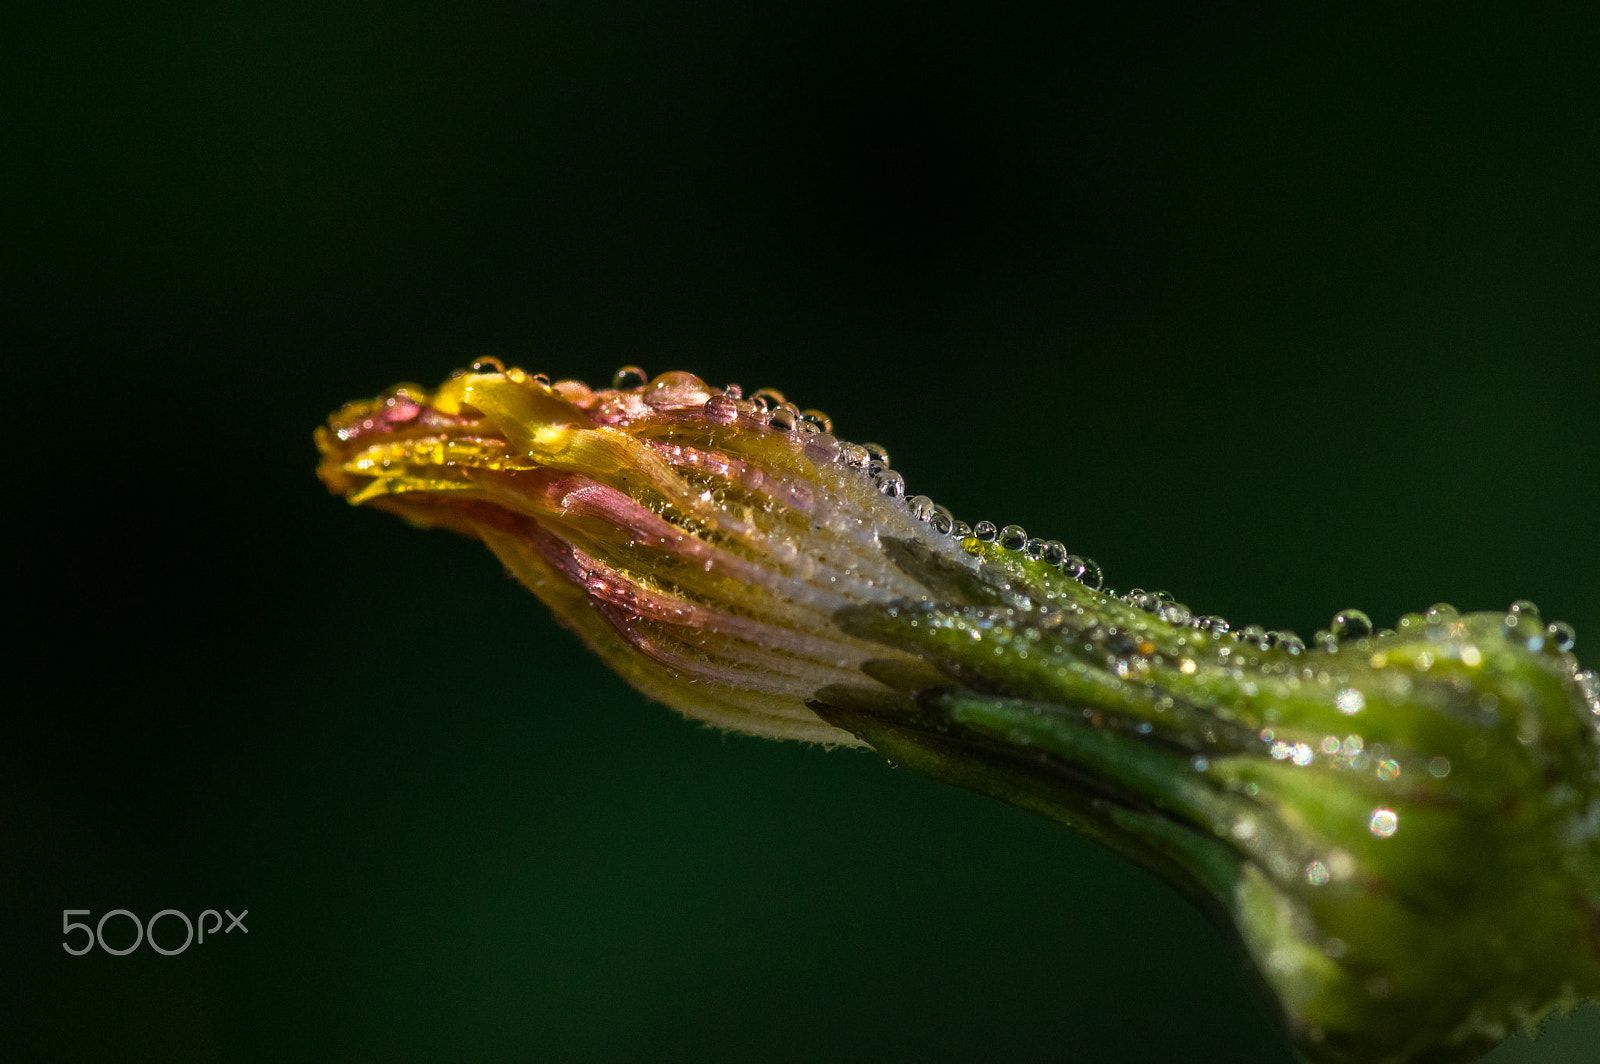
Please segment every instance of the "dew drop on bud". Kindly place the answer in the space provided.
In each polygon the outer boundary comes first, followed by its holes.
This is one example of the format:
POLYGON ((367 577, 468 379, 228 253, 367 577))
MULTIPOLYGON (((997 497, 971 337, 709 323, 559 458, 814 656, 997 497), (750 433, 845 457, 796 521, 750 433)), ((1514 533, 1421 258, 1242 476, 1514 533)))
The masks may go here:
POLYGON ((1558 621, 1549 624, 1546 630, 1550 642, 1557 651, 1564 652, 1571 651, 1575 645, 1576 636, 1575 629, 1568 622, 1558 621))
POLYGON ((983 543, 994 542, 998 536, 998 528, 992 521, 980 520, 972 528, 972 536, 983 543))
POLYGON ((833 423, 830 417, 820 410, 810 409, 801 412, 800 417, 803 421, 815 425, 821 432, 828 433, 833 432, 833 423))
POLYGON ((1133 607, 1144 611, 1153 613, 1160 609, 1162 604, 1160 599, 1156 594, 1140 588, 1134 588, 1122 596, 1122 601, 1133 607))
POLYGON ((1170 603, 1163 606, 1158 612, 1161 619, 1167 623, 1180 627, 1188 625, 1192 619, 1192 613, 1189 608, 1179 603, 1170 603))
POLYGON ((612 378, 612 389, 623 390, 642 387, 649 379, 644 370, 638 366, 626 365, 617 369, 612 378))
POLYGON ((1015 551, 1022 549, 1028 539, 1025 529, 1017 525, 1008 525, 999 532, 999 543, 1005 549, 1015 551))
POLYGON ((504 374, 505 370, 503 363, 499 359, 492 356, 486 356, 472 361, 470 368, 472 372, 481 374, 494 373, 504 374))
POLYGON ((1528 600, 1517 600, 1510 605, 1507 617, 1507 626, 1516 627, 1526 622, 1536 628, 1542 623, 1538 607, 1532 602, 1528 600))
POLYGON ((1330 634, 1334 640, 1339 641, 1366 638, 1373 632, 1373 626, 1369 616, 1359 609, 1347 609, 1336 614, 1331 623, 1330 634))
POLYGON ((817 465, 824 465, 829 464, 837 460, 841 451, 841 446, 838 440, 830 433, 822 432, 813 436, 805 443, 805 456, 817 465))
POLYGON ((704 414, 707 420, 716 424, 728 424, 737 419, 738 415, 738 407, 735 399, 726 394, 718 394, 709 398, 704 405, 704 414))
POLYGON ((760 410, 767 411, 772 411, 783 405, 787 401, 782 393, 775 389, 769 388, 763 388, 758 390, 750 397, 760 410))

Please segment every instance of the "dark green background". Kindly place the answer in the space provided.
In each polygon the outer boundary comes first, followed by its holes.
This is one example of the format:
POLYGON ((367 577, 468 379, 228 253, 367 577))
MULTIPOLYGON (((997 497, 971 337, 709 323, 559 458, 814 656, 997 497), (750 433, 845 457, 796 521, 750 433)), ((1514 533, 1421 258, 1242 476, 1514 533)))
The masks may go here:
MULTIPOLYGON (((1340 607, 1363 606, 1380 625, 1441 598, 1477 610, 1528 597, 1577 626, 1591 665, 1599 623, 1600 98, 1596 26, 1511 8, 1482 18, 1442 4, 1285 15, 1120 4, 1113 12, 832 4, 612 4, 588 1, 500 10, 383 5, 206 5, 6 16, 3 294, 8 368, 11 656, 0 785, 0 1050, 11 1059, 498 1059, 1287 1061, 1213 930, 1162 886, 1040 819, 888 769, 874 756, 722 737, 646 703, 584 653, 481 548, 329 499, 312 476, 311 428, 339 403, 405 378, 431 384, 482 353, 593 382, 625 362, 772 387, 832 413, 844 437, 886 443, 912 484, 967 517, 1019 523, 1102 561, 1113 585, 1169 588, 1198 609, 1309 634, 1340 607), (248 927, 176 957, 63 954, 60 910, 249 908, 248 927)), ((1600 1008, 1492 1057, 1495 1062, 1594 1060, 1600 1008)))

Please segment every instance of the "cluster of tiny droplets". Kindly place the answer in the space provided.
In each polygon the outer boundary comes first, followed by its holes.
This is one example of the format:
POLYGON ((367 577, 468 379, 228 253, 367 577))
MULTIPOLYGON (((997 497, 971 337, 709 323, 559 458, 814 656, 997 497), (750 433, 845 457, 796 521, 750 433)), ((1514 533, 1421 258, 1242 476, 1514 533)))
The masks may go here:
POLYGON ((1058 568, 1067 575, 1092 590, 1101 590, 1104 585, 1103 572, 1098 564, 1091 559, 1073 554, 1059 541, 1030 537, 1020 525, 1009 525, 999 529, 990 521, 981 521, 973 526, 970 534, 984 544, 996 542, 1004 549, 1020 553, 1032 560, 1041 561, 1058 568))
MULTIPOLYGON (((1063 542, 1032 537, 1019 525, 999 527, 986 519, 969 526, 926 495, 917 495, 904 500, 912 516, 937 534, 960 540, 970 536, 1056 567, 1086 587, 1109 594, 1172 625, 1193 628, 1266 650, 1277 649, 1296 656, 1308 647, 1295 632, 1248 625, 1234 630, 1225 618, 1215 615, 1197 615, 1167 592, 1135 589, 1119 595, 1104 586, 1104 572, 1094 560, 1070 553, 1063 542)), ((819 410, 800 410, 776 389, 762 388, 748 397, 756 420, 780 432, 802 434, 806 456, 818 464, 839 463, 868 477, 884 497, 903 499, 907 488, 903 475, 891 468, 887 450, 875 444, 851 444, 832 435, 832 419, 819 410)), ((1505 630, 1532 650, 1568 654, 1575 644, 1575 630, 1565 622, 1544 623, 1535 604, 1521 599, 1510 607, 1504 620, 1505 630)), ((1395 629, 1375 629, 1370 617, 1358 608, 1338 611, 1327 629, 1317 631, 1312 642, 1317 649, 1335 654, 1344 646, 1359 648, 1397 635, 1395 629)), ((730 384, 706 401, 707 414, 722 414, 713 420, 732 420, 743 395, 740 385, 730 384)), ((1593 670, 1578 671, 1574 660, 1570 675, 1594 715, 1600 720, 1600 675, 1593 670)), ((642 388, 650 378, 641 368, 622 366, 611 378, 614 390, 642 388)), ((1460 616, 1454 607, 1441 602, 1420 615, 1423 622, 1433 628, 1460 616)), ((498 359, 485 358, 473 363, 474 372, 505 372, 498 359)), ((533 379, 548 385, 549 379, 541 375, 533 379)))
POLYGON ((1578 670, 1576 659, 1570 656, 1576 642, 1576 632, 1572 625, 1564 621, 1544 622, 1536 605, 1526 600, 1519 600, 1511 605, 1502 622, 1506 636, 1523 643, 1530 650, 1551 652, 1561 655, 1567 664, 1569 675, 1596 721, 1596 726, 1600 729, 1600 675, 1593 669, 1578 670))
MULTIPOLYGON (((912 517, 928 526, 934 534, 959 541, 973 535, 983 542, 999 541, 1001 546, 1049 563, 1094 591, 1103 587, 1103 572, 1093 560, 1072 555, 1061 542, 1031 538, 1017 525, 998 530, 992 522, 980 521, 974 526, 955 518, 951 511, 923 494, 906 498, 905 476, 891 468, 888 452, 876 443, 854 444, 840 440, 832 434, 832 419, 819 410, 800 410, 776 389, 762 388, 748 397, 754 420, 780 432, 800 434, 806 456, 819 465, 838 463, 867 477, 883 497, 903 500, 912 517)), ((741 386, 732 383, 706 401, 706 411, 713 421, 726 422, 740 416, 738 402, 745 399, 741 386)), ((624 366, 613 376, 612 387, 618 389, 641 388, 649 378, 636 366, 624 366)))

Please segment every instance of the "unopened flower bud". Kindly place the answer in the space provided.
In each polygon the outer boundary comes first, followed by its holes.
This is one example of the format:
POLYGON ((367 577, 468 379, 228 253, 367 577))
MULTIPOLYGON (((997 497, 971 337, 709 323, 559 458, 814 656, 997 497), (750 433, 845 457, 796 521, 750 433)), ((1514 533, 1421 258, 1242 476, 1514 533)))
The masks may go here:
POLYGON ((1600 682, 1573 659, 1571 628, 1544 622, 1530 603, 1468 616, 1439 605, 1377 632, 1361 611, 1343 611, 1313 641, 1197 614, 1163 593, 1104 591, 1096 564, 1016 526, 962 522, 924 496, 911 494, 881 448, 837 439, 825 414, 800 410, 776 392, 712 388, 685 372, 646 379, 630 367, 611 390, 548 380, 486 361, 431 392, 408 385, 341 409, 317 435, 324 483, 350 500, 480 538, 555 614, 636 688, 694 718, 747 733, 870 747, 904 766, 1054 817, 1156 871, 1239 938, 1300 1052, 1314 1061, 1447 1063, 1474 1059, 1510 1032, 1600 993, 1600 682))

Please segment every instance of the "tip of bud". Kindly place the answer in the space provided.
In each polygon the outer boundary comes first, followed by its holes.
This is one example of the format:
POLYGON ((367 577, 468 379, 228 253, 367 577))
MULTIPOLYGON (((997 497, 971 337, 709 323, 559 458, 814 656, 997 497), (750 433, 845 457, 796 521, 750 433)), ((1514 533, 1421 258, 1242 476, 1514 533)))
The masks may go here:
POLYGON ((805 704, 816 691, 836 682, 863 682, 860 664, 887 652, 838 628, 832 615, 846 607, 928 597, 928 589, 894 560, 887 545, 903 541, 957 569, 974 567, 946 522, 942 532, 904 498, 903 481, 881 450, 839 440, 825 414, 801 411, 771 389, 745 399, 738 387, 714 388, 689 372, 669 372, 648 380, 630 366, 612 389, 546 378, 485 359, 431 391, 403 384, 372 400, 347 404, 317 433, 322 481, 351 502, 394 511, 418 525, 450 528, 479 538, 584 641, 640 690, 696 719, 752 734, 855 745, 858 738, 823 721, 805 704))

